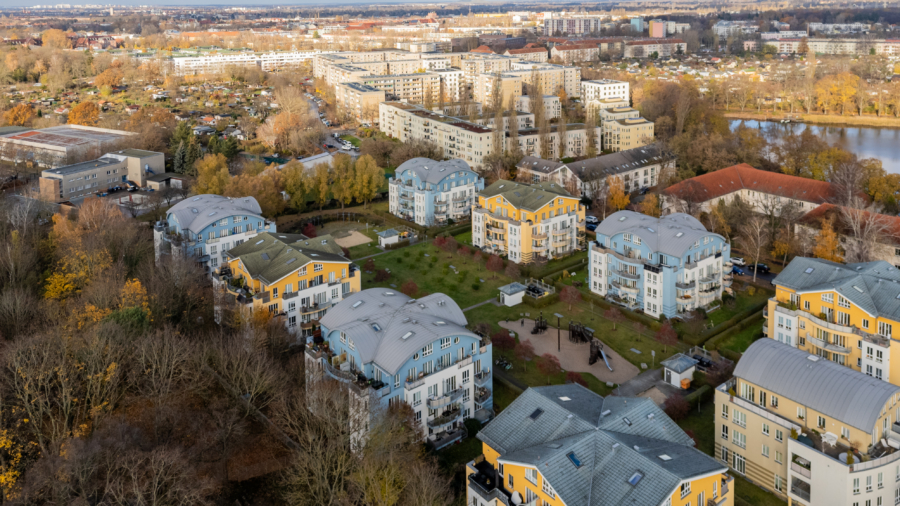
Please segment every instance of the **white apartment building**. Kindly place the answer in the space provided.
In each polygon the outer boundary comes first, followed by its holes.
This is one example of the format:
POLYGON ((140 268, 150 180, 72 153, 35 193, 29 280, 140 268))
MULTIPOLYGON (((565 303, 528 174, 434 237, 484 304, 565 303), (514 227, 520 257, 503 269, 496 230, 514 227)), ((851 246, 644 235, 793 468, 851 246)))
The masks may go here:
POLYGON ((379 104, 385 101, 385 90, 375 87, 356 82, 339 83, 335 88, 335 100, 336 104, 339 109, 347 112, 358 120, 368 122, 374 122, 378 117, 378 112, 379 104))
POLYGON ((577 35, 581 35, 599 32, 604 18, 558 18, 544 19, 543 28, 543 35, 550 37, 558 34, 577 35))
POLYGON ((441 79, 439 74, 427 72, 420 73, 367 76, 361 79, 364 85, 382 90, 390 100, 404 100, 414 103, 422 104, 430 100, 435 105, 440 99, 441 79))
POLYGON ((611 99, 630 100, 630 86, 628 82, 618 81, 606 79, 594 80, 582 81, 580 84, 581 99, 586 106, 591 108, 598 107, 602 108, 603 101, 611 99))
POLYGON ((172 56, 164 68, 166 72, 181 76, 223 73, 230 67, 256 67, 267 72, 281 69, 296 68, 303 64, 310 62, 321 51, 275 51, 262 53, 246 52, 226 52, 193 56, 172 56))
POLYGON ((807 31, 795 31, 785 30, 787 31, 766 32, 760 33, 760 40, 774 40, 784 38, 799 38, 808 37, 807 31))
POLYGON ((659 58, 668 57, 679 53, 684 54, 686 50, 686 45, 683 40, 673 38, 671 39, 664 38, 660 39, 652 39, 638 40, 626 42, 624 52, 624 57, 629 58, 646 58, 656 53, 659 58))
MULTIPOLYGON (((545 94, 543 97, 543 102, 545 110, 546 119, 552 119, 559 118, 561 113, 561 103, 558 96, 545 94)), ((534 112, 532 108, 532 97, 526 95, 518 98, 517 105, 517 110, 534 112)))
POLYGON ((598 45, 594 43, 582 43, 574 44, 554 45, 550 52, 552 58, 557 58, 567 65, 571 65, 577 63, 594 61, 599 57, 600 49, 598 45))
POLYGON ((532 80, 534 76, 541 80, 542 91, 546 94, 556 94, 560 87, 564 89, 569 98, 580 97, 581 68, 554 64, 527 61, 512 63, 510 73, 521 77, 523 85, 532 85, 532 80))
POLYGON ((871 30, 871 25, 864 23, 830 23, 810 22, 807 29, 811 32, 817 32, 826 34, 841 33, 850 33, 865 32, 871 30))

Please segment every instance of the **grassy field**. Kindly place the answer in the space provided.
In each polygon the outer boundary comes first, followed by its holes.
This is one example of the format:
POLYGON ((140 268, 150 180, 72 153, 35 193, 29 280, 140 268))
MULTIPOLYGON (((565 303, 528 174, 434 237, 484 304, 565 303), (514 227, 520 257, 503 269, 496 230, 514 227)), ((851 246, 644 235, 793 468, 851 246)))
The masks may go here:
POLYGON ((736 293, 735 305, 731 308, 724 306, 708 315, 709 321, 715 325, 719 325, 743 311, 748 309, 753 306, 764 302, 774 294, 771 292, 754 287, 753 295, 749 295, 749 289, 736 293))
POLYGON ((742 354, 755 340, 763 337, 761 328, 761 324, 754 324, 724 341, 720 346, 722 348, 734 351, 742 354))
POLYGON ((344 135, 340 138, 351 143, 354 147, 359 147, 361 143, 360 139, 355 136, 351 135, 344 135))
POLYGON ((417 284, 420 292, 447 294, 463 309, 498 296, 498 288, 511 282, 504 274, 491 272, 486 269, 484 260, 476 264, 471 255, 452 255, 442 251, 430 244, 421 243, 391 252, 374 258, 375 269, 389 269, 391 273, 390 279, 380 282, 373 281, 376 274, 363 272, 363 283, 366 288, 375 286, 399 288, 404 282, 411 280, 417 284), (449 266, 454 266, 459 274, 455 274, 449 266))

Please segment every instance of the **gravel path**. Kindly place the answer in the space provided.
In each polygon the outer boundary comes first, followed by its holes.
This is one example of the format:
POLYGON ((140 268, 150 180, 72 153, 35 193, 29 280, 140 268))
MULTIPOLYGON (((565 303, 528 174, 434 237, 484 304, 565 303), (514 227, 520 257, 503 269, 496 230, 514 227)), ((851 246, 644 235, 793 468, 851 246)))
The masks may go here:
MULTIPOLYGON (((521 341, 530 341, 534 347, 536 355, 540 356, 546 353, 550 353, 558 357, 562 368, 567 371, 585 372, 593 374, 600 381, 621 384, 639 375, 638 368, 623 358, 608 346, 604 346, 604 352, 608 354, 613 371, 609 371, 602 359, 593 365, 588 364, 590 349, 589 343, 579 344, 569 342, 567 330, 561 330, 560 337, 560 351, 557 351, 557 330, 551 326, 542 334, 534 335, 530 333, 535 323, 530 319, 525 319, 523 327, 520 320, 508 322, 498 322, 500 326, 516 333, 521 341)), ((602 341, 603 336, 597 336, 602 341)))

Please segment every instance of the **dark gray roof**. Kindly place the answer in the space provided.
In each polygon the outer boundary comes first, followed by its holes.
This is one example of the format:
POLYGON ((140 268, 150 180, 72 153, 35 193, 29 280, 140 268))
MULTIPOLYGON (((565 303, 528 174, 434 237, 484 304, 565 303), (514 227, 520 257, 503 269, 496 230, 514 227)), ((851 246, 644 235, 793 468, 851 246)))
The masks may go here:
POLYGON ((662 366, 675 372, 680 374, 695 366, 699 362, 695 359, 687 356, 681 353, 679 353, 661 362, 662 366))
POLYGON ((479 438, 499 453, 500 462, 513 462, 535 467, 566 504, 609 506, 627 504, 655 505, 663 503, 683 481, 726 471, 727 467, 692 447, 694 442, 650 399, 640 398, 603 397, 577 384, 567 384, 528 389, 503 411, 478 434, 479 438), (638 471, 644 476, 634 486, 627 481, 638 471), (582 465, 576 466, 569 457, 571 452, 582 465))
POLYGON ((747 349, 736 366, 734 376, 821 413, 825 416, 868 433, 872 432, 886 403, 893 395, 900 394, 900 387, 856 371, 771 339, 759 339, 747 349))
POLYGON ((44 170, 41 174, 45 177, 51 177, 54 175, 71 175, 87 171, 91 171, 121 164, 123 162, 116 158, 105 156, 98 159, 83 162, 51 169, 44 170))
POLYGON ((562 185, 552 182, 546 182, 530 185, 500 179, 483 190, 478 195, 488 198, 500 195, 512 205, 517 208, 532 211, 536 211, 548 204, 552 200, 559 197, 573 197, 562 185))
POLYGON ((645 146, 621 151, 585 160, 568 163, 564 165, 573 172, 583 181, 610 176, 662 163, 670 159, 670 154, 663 150, 661 145, 656 143, 645 146))
POLYGON ((894 320, 900 320, 900 270, 885 261, 878 261, 854 264, 840 264, 816 258, 797 257, 772 281, 776 285, 791 289, 799 293, 834 291, 870 315, 888 318, 894 320))
POLYGON ((397 374, 401 366, 417 351, 438 339, 449 336, 468 336, 481 340, 478 336, 465 328, 467 321, 460 307, 447 295, 437 293, 418 299, 413 299, 395 290, 382 288, 371 288, 351 295, 329 310, 321 320, 321 325, 327 328, 329 332, 337 330, 343 331, 353 342, 364 364, 373 363, 391 375, 397 374), (377 322, 380 331, 372 327, 377 322))
POLYGON ((514 282, 507 285, 501 286, 499 289, 501 292, 507 295, 511 295, 525 291, 528 288, 522 284, 517 282, 514 282))
POLYGON ((542 159, 538 157, 529 156, 525 156, 517 165, 518 168, 524 168, 534 172, 538 172, 550 174, 566 164, 565 163, 542 159))
POLYGON ((226 254, 229 259, 239 258, 250 275, 255 279, 260 279, 267 283, 273 283, 298 270, 309 263, 326 262, 351 263, 342 254, 341 247, 336 244, 330 235, 309 238, 300 234, 285 234, 264 232, 230 249, 226 254))
POLYGON ((177 203, 169 209, 168 215, 173 215, 181 228, 198 234, 207 226, 223 218, 238 215, 262 218, 261 209, 255 198, 249 197, 232 198, 209 194, 190 197, 177 203))
POLYGON ((706 236, 713 236, 725 240, 722 236, 707 231, 703 225, 695 218, 685 213, 674 213, 658 218, 627 210, 621 210, 610 215, 598 225, 595 231, 597 235, 603 235, 610 237, 619 233, 630 233, 641 238, 642 242, 654 251, 678 257, 682 257, 688 249, 692 247, 695 242, 706 236))
POLYGON ((463 159, 454 159, 443 161, 437 161, 423 157, 419 157, 408 160, 400 165, 394 173, 400 176, 409 169, 416 174, 421 181, 434 184, 438 183, 455 172, 462 171, 473 172, 468 164, 463 159))

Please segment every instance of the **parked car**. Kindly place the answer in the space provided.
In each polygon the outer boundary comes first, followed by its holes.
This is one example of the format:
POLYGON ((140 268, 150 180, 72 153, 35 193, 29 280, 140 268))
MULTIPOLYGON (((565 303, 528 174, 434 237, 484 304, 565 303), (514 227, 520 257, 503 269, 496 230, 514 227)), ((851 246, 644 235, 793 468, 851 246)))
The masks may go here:
POLYGON ((745 262, 743 258, 737 257, 732 257, 730 260, 734 265, 743 266, 745 265, 745 262))
POLYGON ((589 223, 584 227, 588 230, 591 231, 595 231, 598 225, 597 223, 589 223))
POLYGON ((745 274, 743 270, 736 266, 735 265, 732 269, 732 274, 737 275, 743 275, 745 274))
POLYGON ((648 193, 650 190, 650 188, 648 187, 644 187, 640 189, 640 195, 644 195, 648 193))
POLYGON ((747 266, 747 269, 752 272, 762 273, 765 274, 770 272, 769 268, 766 264, 762 263, 758 263, 756 264, 747 266))
POLYGON ((598 224, 599 222, 598 218, 595 216, 588 215, 585 219, 588 224, 598 224))

